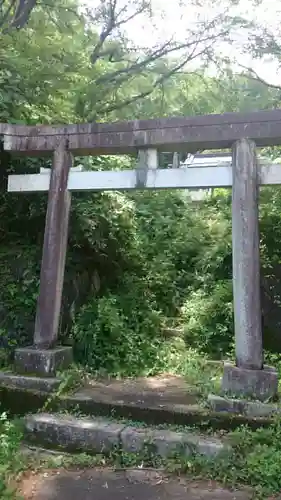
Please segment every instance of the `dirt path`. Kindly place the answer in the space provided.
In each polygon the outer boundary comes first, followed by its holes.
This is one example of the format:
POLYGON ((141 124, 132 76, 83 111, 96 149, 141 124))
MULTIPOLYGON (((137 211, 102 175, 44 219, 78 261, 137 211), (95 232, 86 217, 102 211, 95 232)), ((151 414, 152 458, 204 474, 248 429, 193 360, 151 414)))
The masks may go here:
POLYGON ((169 478, 156 471, 133 470, 124 472, 118 472, 107 469, 90 469, 81 471, 61 469, 57 471, 48 471, 35 475, 31 474, 23 480, 21 487, 21 494, 25 500, 143 500, 250 500, 250 495, 241 491, 228 491, 211 482, 191 482, 178 478, 169 478))

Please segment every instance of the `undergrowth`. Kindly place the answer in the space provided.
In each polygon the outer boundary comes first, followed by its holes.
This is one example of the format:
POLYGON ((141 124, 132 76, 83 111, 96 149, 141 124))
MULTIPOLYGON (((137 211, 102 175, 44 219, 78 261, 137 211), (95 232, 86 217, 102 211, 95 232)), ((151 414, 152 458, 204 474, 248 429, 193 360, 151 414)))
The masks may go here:
POLYGON ((20 472, 26 465, 23 457, 20 451, 20 446, 22 437, 21 426, 19 422, 15 420, 9 420, 6 413, 4 411, 0 416, 0 498, 4 500, 14 500, 16 488, 14 480, 20 472))
POLYGON ((99 455, 57 453, 56 455, 29 454, 33 470, 38 471, 48 468, 73 467, 80 467, 109 466, 119 470, 131 468, 157 468, 167 473, 185 476, 189 479, 206 479, 215 480, 228 487, 234 487, 238 489, 247 486, 252 490, 252 498, 256 500, 267 499, 273 495, 280 493, 281 487, 281 477, 280 473, 281 463, 281 426, 280 421, 267 428, 260 428, 256 432, 242 426, 228 436, 233 447, 231 454, 208 458, 195 455, 185 457, 179 453, 174 455, 167 459, 163 459, 155 455, 153 447, 146 446, 142 452, 135 454, 130 454, 116 448, 109 456, 99 455))
MULTIPOLYGON (((158 354, 159 362, 158 369, 161 365, 162 369, 143 370, 142 375, 149 377, 159 373, 163 375, 179 375, 184 378, 190 391, 202 396, 206 396, 210 392, 218 392, 220 387, 222 374, 223 365, 219 362, 218 363, 210 361, 207 357, 198 353, 195 349, 187 348, 182 338, 177 338, 158 346, 159 350, 158 354)), ((86 366, 73 364, 69 369, 59 373, 61 379, 61 383, 57 391, 52 395, 57 397, 65 394, 69 394, 76 390, 88 380, 99 379, 118 378, 122 379, 124 375, 123 371, 115 370, 110 373, 102 370, 97 371, 93 370, 91 366, 86 366)), ((133 370, 129 371, 131 375, 136 375, 133 370)))
POLYGON ((117 448, 108 457, 101 454, 91 456, 84 454, 71 455, 63 453, 52 455, 47 454, 23 453, 20 446, 22 437, 21 424, 18 420, 9 420, 3 412, 0 419, 0 499, 14 499, 17 484, 16 480, 24 470, 38 471, 50 467, 72 467, 111 466, 118 469, 123 469, 135 467, 155 467, 174 474, 184 474, 188 478, 212 479, 220 482, 224 485, 237 488, 245 486, 252 488, 254 500, 264 499, 281 491, 281 423, 280 419, 267 428, 260 428, 254 432, 246 426, 242 426, 235 431, 223 436, 230 440, 233 452, 216 457, 208 458, 197 455, 186 457, 179 453, 165 460, 155 455, 154 447, 146 446, 144 450, 137 454, 128 454, 117 448))
POLYGON ((234 447, 233 452, 229 457, 223 456, 213 460, 209 460, 197 456, 194 459, 183 464, 183 471, 197 475, 202 475, 206 478, 216 479, 232 486, 236 486, 239 484, 247 485, 254 489, 254 498, 268 498, 268 496, 280 493, 281 489, 281 477, 280 473, 281 463, 281 425, 279 421, 267 428, 260 428, 255 431, 250 431, 248 427, 242 426, 231 434, 230 437, 234 447))

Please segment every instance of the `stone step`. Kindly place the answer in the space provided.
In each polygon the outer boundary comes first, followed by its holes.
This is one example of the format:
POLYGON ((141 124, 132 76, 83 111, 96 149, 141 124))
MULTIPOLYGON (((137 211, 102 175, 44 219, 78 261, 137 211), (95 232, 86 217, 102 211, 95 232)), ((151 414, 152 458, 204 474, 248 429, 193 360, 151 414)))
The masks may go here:
MULTIPOLYGON (((110 468, 68 468, 62 467, 52 471, 41 470, 24 475, 20 484, 19 493, 21 498, 36 500, 123 500, 142 500, 146 499, 153 500, 247 500, 253 499, 253 491, 249 488, 241 488, 233 486, 229 489, 213 481, 201 479, 193 480, 187 477, 177 477, 166 473, 162 470, 149 468, 129 468, 121 470, 114 470, 110 468)), ((280 495, 274 499, 280 500, 280 495)))
POLYGON ((107 418, 113 416, 135 421, 144 422, 149 425, 172 424, 187 426, 197 425, 203 429, 207 428, 232 430, 243 424, 249 425, 254 429, 272 424, 273 419, 270 415, 257 416, 233 413, 226 411, 216 411, 212 408, 206 406, 191 389, 181 377, 164 376, 129 380, 92 380, 73 393, 65 394, 50 394, 56 387, 59 382, 58 379, 50 378, 22 377, 11 374, 7 374, 0 379, 0 400, 2 409, 16 415, 23 415, 43 411, 73 413, 79 411, 82 415, 95 416, 107 418))
POLYGON ((271 403, 265 403, 258 401, 251 401, 247 400, 230 398, 225 396, 223 397, 218 395, 212 394, 208 394, 208 404, 211 410, 217 413, 222 412, 224 413, 227 412, 231 414, 246 415, 244 416, 252 418, 261 417, 274 417, 281 415, 281 409, 280 405, 275 404, 271 403))
POLYGON ((97 418, 77 418, 71 415, 40 413, 26 416, 24 420, 25 438, 26 442, 47 447, 53 449, 58 449, 72 452, 75 451, 91 453, 101 453, 108 454, 112 451, 118 449, 128 453, 140 453, 146 446, 150 446, 154 454, 163 458, 169 457, 178 452, 187 457, 193 454, 198 454, 210 457, 223 453, 231 453, 231 448, 227 441, 218 438, 192 432, 178 432, 173 430, 148 427, 136 427, 107 419, 97 418))
POLYGON ((44 393, 50 393, 54 392, 59 389, 62 379, 58 377, 42 377, 22 375, 17 375, 10 371, 4 372, 0 372, 0 387, 8 387, 22 390, 37 391, 44 393))

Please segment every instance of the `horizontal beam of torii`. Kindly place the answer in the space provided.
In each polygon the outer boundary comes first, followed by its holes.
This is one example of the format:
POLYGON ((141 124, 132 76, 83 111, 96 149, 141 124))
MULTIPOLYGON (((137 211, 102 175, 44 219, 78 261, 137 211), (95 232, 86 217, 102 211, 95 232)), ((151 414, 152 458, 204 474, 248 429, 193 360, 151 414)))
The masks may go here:
POLYGON ((66 139, 68 150, 75 155, 126 154, 131 154, 142 148, 155 148, 161 151, 178 151, 193 152, 205 149, 214 149, 231 148, 235 141, 244 138, 248 138, 254 141, 257 146, 269 146, 281 144, 281 110, 272 110, 270 111, 259 111, 248 113, 230 113, 168 118, 109 123, 94 123, 59 126, 31 126, 4 124, 0 124, 0 133, 4 138, 4 150, 19 154, 41 156, 45 154, 51 154, 58 146, 62 139, 66 139))
MULTIPOLYGON (((230 164, 224 166, 190 167, 175 169, 147 169, 142 185, 139 184, 139 170, 107 171, 70 171, 68 179, 67 189, 72 192, 79 191, 89 191, 114 190, 123 191, 139 189, 203 189, 220 187, 223 188, 228 188, 232 186, 232 168, 230 164)), ((8 192, 48 192, 50 184, 51 172, 47 173, 15 175, 9 175, 8 182, 8 192)), ((281 164, 271 164, 259 166, 259 184, 264 185, 276 185, 281 184, 281 164)))

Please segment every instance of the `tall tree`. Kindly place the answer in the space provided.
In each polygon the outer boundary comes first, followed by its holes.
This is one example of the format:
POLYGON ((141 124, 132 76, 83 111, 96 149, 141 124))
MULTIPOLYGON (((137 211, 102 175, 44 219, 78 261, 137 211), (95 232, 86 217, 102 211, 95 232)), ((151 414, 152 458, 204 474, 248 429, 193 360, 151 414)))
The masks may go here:
MULTIPOLYGON (((111 117, 112 113, 148 96, 158 87, 162 88, 165 82, 195 60, 207 61, 214 54, 219 43, 230 40, 235 31, 246 26, 243 20, 230 15, 231 0, 225 0, 225 4, 214 11, 206 9, 206 2, 202 4, 189 0, 183 3, 196 13, 193 22, 188 18, 181 31, 170 34, 154 44, 149 43, 143 47, 136 43, 128 36, 128 28, 132 23, 141 22, 145 19, 147 29, 156 29, 157 18, 150 0, 96 0, 91 7, 78 8, 77 3, 72 0, 44 0, 40 2, 6 0, 2 1, 2 27, 4 17, 9 27, 3 29, 1 39, 6 38, 2 46, 7 45, 7 37, 9 37, 8 45, 18 47, 18 55, 24 50, 29 53, 31 66, 36 59, 35 45, 46 45, 45 61, 49 57, 49 66, 44 68, 45 75, 41 75, 46 87, 49 80, 48 73, 52 74, 57 68, 58 61, 65 70, 74 72, 79 81, 79 99, 77 99, 77 113, 86 120, 96 120, 104 116, 111 117), (22 23, 15 21, 19 8, 22 13, 22 23), (83 79, 79 74, 83 62, 83 79), (74 53, 79 54, 76 62, 74 53), (71 35, 71 48, 68 44, 71 35), (36 29, 39 22, 40 30, 36 29)), ((60 73, 58 79, 64 81, 65 77, 60 73)), ((7 63, 7 57, 4 53, 3 57, 7 63)), ((41 60, 38 65, 42 69, 41 60)))

